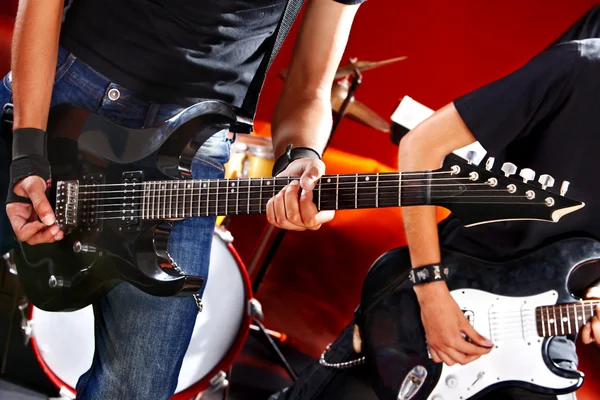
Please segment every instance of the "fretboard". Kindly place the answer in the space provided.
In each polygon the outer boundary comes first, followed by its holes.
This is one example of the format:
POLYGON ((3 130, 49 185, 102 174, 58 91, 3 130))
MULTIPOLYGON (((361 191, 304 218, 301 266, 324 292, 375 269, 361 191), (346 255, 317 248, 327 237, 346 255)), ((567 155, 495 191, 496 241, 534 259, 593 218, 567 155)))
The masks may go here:
POLYGON ((536 323, 539 336, 544 337, 573 334, 578 333, 581 328, 595 313, 595 309, 596 305, 600 304, 599 300, 586 301, 548 306, 541 306, 536 308, 536 323))
MULTIPOLYGON (((253 214, 265 213, 267 202, 293 180, 298 178, 285 177, 271 178, 251 178, 208 180, 147 181, 142 184, 143 196, 140 206, 137 210, 143 219, 163 219, 205 216, 253 214)), ((411 173, 409 180, 399 173, 385 173, 323 176, 313 191, 313 201, 319 210, 335 210, 431 204, 430 173, 411 173)), ((457 183, 454 192, 460 190, 457 183)))

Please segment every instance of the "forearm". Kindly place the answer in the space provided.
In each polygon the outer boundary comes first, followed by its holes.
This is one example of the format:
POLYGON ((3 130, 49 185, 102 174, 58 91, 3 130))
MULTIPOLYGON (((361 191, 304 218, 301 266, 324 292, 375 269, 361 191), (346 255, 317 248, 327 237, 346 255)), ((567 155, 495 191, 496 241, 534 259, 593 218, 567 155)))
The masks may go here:
POLYGON ((280 156, 288 145, 312 147, 321 153, 327 143, 332 123, 330 97, 334 75, 346 45, 352 22, 358 7, 345 5, 329 0, 310 0, 306 8, 295 46, 285 83, 273 117, 273 144, 276 157, 280 156))
MULTIPOLYGON (((439 168, 447 154, 457 149, 473 143, 475 139, 463 122, 453 105, 449 104, 441 109, 414 129, 402 139, 399 149, 399 170, 403 172, 412 171, 434 170, 439 168)), ((436 217, 436 208, 432 206, 420 206, 418 207, 406 207, 402 209, 404 224, 413 268, 414 267, 441 262, 436 217)), ((417 294, 421 287, 417 287, 417 294)))
POLYGON ((14 114, 13 130, 25 127, 46 130, 56 66, 59 38, 63 7, 63 0, 20 0, 13 39, 12 54, 12 71, 14 114))
POLYGON ((332 115, 330 101, 328 97, 324 98, 316 96, 290 101, 282 96, 276 110, 273 121, 273 140, 274 154, 278 156, 282 154, 288 144, 292 144, 296 147, 310 147, 322 154, 327 141, 332 124, 332 115))

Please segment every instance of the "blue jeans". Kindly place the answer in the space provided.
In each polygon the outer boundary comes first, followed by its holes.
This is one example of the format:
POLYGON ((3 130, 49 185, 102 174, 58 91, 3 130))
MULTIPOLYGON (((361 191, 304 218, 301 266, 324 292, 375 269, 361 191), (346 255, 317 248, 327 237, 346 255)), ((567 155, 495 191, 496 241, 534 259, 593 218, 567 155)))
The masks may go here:
MULTIPOLYGON (((79 380, 77 386, 77 397, 83 399, 168 399, 176 389, 179 371, 192 334, 198 309, 192 296, 164 298, 150 296, 124 282, 119 285, 94 306, 95 324, 95 352, 92 366, 79 380)), ((155 104, 137 99, 132 93, 98 73, 64 49, 60 47, 51 106, 65 104, 89 110, 127 127, 136 128, 148 127, 165 120, 182 110, 183 106, 155 104), (111 100, 107 93, 115 88, 120 92, 117 99, 111 100)), ((169 253, 186 273, 208 278, 209 259, 215 221, 214 216, 182 220, 171 232, 169 240, 169 253)), ((228 161, 230 141, 225 134, 218 134, 209 139, 196 155, 192 165, 192 174, 195 179, 224 178, 224 164, 228 161)), ((3 80, 0 90, 0 105, 11 100, 11 78, 9 73, 3 80)), ((7 183, 6 175, 2 175, 1 187, 5 199, 7 183)), ((0 137, 3 142, 1 151, 6 151, 4 144, 6 132, 0 132, 0 137)), ((6 223, 5 209, 1 206, 3 223, 6 223)), ((7 155, 2 154, 2 160, 8 160, 7 155)), ((1 174, 7 174, 4 167, 1 174)))

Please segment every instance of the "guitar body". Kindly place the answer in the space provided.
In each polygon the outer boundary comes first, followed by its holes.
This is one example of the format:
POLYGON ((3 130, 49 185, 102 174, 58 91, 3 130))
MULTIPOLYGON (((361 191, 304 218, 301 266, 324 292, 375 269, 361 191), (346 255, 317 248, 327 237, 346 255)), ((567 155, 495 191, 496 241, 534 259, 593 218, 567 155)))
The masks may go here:
MULTIPOLYGON (((478 332, 491 340, 495 346, 490 353, 469 364, 451 366, 434 363, 429 356, 418 302, 408 277, 411 266, 408 248, 395 249, 381 256, 372 267, 364 283, 360 309, 357 318, 363 344, 363 351, 370 366, 373 386, 380 400, 417 399, 430 399, 437 400, 477 398, 493 389, 506 385, 522 387, 541 392, 558 394, 571 392, 583 384, 583 376, 580 372, 558 368, 548 357, 548 347, 552 339, 538 334, 535 307, 577 301, 569 292, 567 285, 570 275, 585 263, 600 258, 600 244, 592 239, 574 238, 556 242, 517 259, 503 263, 491 263, 451 251, 443 251, 442 260, 451 271, 447 283, 452 295, 478 332)), ((545 320, 547 325, 561 322, 563 315, 545 320)))
MULTIPOLYGON (((90 201, 85 206, 80 202, 74 206, 87 208, 76 210, 82 223, 65 232, 65 238, 59 242, 33 246, 21 242, 16 245, 15 254, 20 282, 28 298, 35 306, 46 311, 75 310, 89 305, 121 281, 128 281, 147 293, 160 296, 194 293, 203 285, 203 278, 178 274, 168 252, 168 237, 174 221, 143 221, 138 218, 127 218, 127 207, 118 212, 106 207, 106 191, 108 187, 104 187, 104 198, 96 203, 90 201)), ((89 197, 95 194, 93 185, 135 183, 150 180, 191 178, 191 162, 196 152, 209 137, 235 123, 235 116, 229 107, 217 101, 207 101, 188 108, 156 128, 141 130, 127 129, 81 109, 53 109, 49 125, 48 152, 52 169, 53 181, 77 182, 80 188, 85 185, 89 197)), ((57 220, 67 227, 69 216, 65 209, 69 199, 69 187, 52 185, 48 197, 57 215, 57 220)), ((135 201, 136 185, 131 185, 131 199, 116 197, 114 201, 126 203, 135 201)))

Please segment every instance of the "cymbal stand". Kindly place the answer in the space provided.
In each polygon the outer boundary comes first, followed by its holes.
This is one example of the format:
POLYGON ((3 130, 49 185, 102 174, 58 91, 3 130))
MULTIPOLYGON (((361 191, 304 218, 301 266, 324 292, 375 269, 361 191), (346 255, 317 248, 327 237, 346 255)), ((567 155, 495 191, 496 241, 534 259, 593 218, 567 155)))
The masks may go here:
MULTIPOLYGON (((350 86, 346 97, 340 107, 340 110, 333 115, 333 122, 331 132, 327 144, 325 148, 329 147, 329 145, 336 131, 338 126, 343 118, 347 108, 350 103, 351 102, 358 87, 362 82, 362 74, 359 69, 355 67, 353 73, 345 78, 350 80, 350 86)), ((353 62, 352 58, 349 62, 353 62)))
MULTIPOLYGON (((251 261, 248 266, 248 270, 252 284, 253 293, 256 294, 259 288, 271 262, 275 255, 285 235, 285 231, 269 225, 263 234, 251 261)), ((332 127, 327 143, 324 150, 328 148, 332 138, 345 114, 346 110, 359 86, 362 82, 362 74, 356 66, 353 72, 345 78, 350 80, 350 87, 346 96, 338 112, 334 113, 332 127)), ((356 59, 350 59, 350 63, 355 64, 356 59)))
MULTIPOLYGON (((252 293, 256 295, 271 263, 282 242, 286 232, 285 230, 269 225, 261 237, 260 241, 247 268, 252 284, 252 293)), ((334 113, 332 127, 327 143, 324 150, 329 147, 330 142, 342 119, 348 106, 352 100, 355 93, 358 87, 362 82, 362 75, 358 68, 355 67, 353 73, 346 78, 350 80, 350 86, 347 95, 342 104, 338 112, 334 113)), ((296 380, 297 376, 275 342, 272 339, 266 332, 264 326, 258 321, 254 321, 266 338, 273 351, 292 379, 296 380)), ((349 62, 354 63, 353 58, 349 62)))

